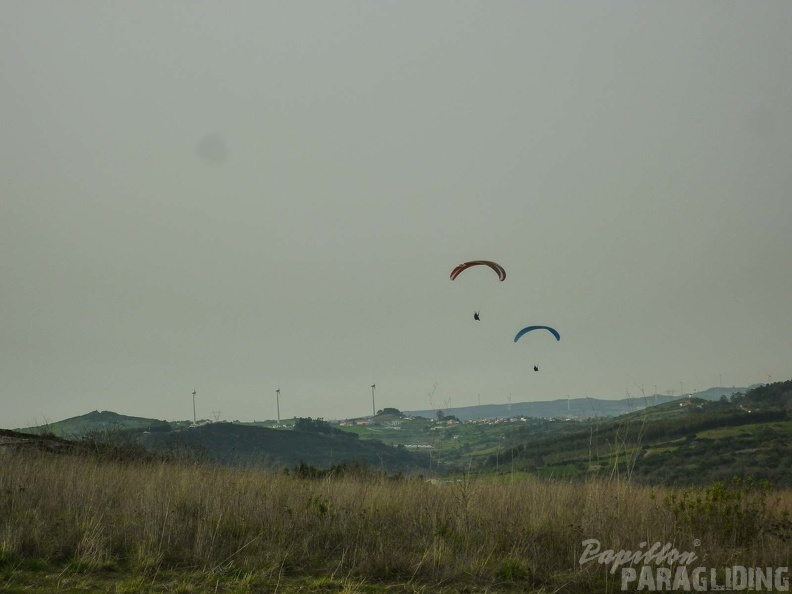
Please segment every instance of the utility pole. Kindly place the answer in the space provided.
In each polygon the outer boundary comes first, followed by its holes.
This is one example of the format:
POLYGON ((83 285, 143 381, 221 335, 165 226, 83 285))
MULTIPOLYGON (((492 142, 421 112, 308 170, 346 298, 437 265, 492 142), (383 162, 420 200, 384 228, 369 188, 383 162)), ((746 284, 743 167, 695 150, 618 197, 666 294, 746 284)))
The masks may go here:
POLYGON ((276 390, 276 397, 277 417, 277 424, 280 425, 279 401, 279 399, 280 390, 278 387, 276 390))
POLYGON ((195 389, 192 391, 193 403, 194 421, 194 425, 197 421, 196 414, 195 399, 196 393, 197 393, 195 389))
POLYGON ((371 384, 372 394, 372 416, 376 416, 375 403, 375 384, 371 384))

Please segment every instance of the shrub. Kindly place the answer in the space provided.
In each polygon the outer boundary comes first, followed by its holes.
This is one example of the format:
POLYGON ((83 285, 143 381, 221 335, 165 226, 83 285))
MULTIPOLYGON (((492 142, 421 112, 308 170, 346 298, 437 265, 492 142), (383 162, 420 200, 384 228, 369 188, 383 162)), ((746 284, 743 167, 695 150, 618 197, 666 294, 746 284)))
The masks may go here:
POLYGON ((760 537, 771 525, 775 516, 771 499, 771 484, 766 481, 755 483, 752 478, 742 479, 735 476, 730 484, 718 482, 709 487, 686 489, 682 493, 672 492, 664 498, 664 505, 673 514, 676 524, 696 536, 707 535, 720 544, 732 546, 745 545, 760 537))

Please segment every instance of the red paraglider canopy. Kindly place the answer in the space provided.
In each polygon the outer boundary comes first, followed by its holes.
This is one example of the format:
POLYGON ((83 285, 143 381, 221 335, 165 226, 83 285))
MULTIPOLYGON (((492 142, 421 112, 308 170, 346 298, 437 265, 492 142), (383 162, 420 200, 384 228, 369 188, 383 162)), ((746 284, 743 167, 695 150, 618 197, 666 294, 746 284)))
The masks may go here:
POLYGON ((494 270, 498 275, 500 281, 504 281, 506 277, 506 273, 503 267, 492 261, 479 260, 475 261, 471 261, 463 263, 454 268, 451 273, 450 278, 453 282, 460 273, 469 268, 474 266, 483 265, 487 266, 494 270))

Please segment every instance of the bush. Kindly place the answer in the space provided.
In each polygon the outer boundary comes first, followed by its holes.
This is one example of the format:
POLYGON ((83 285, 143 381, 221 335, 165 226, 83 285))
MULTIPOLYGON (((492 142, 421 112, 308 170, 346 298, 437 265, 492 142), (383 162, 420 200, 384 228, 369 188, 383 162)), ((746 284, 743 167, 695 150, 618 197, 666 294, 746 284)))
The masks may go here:
POLYGON ((744 479, 734 477, 731 484, 719 482, 705 488, 686 489, 680 494, 675 491, 666 496, 663 505, 673 513, 676 524, 697 537, 707 535, 720 544, 731 546, 741 546, 754 541, 770 528, 775 518, 770 492, 771 484, 766 481, 755 483, 752 478, 744 479))

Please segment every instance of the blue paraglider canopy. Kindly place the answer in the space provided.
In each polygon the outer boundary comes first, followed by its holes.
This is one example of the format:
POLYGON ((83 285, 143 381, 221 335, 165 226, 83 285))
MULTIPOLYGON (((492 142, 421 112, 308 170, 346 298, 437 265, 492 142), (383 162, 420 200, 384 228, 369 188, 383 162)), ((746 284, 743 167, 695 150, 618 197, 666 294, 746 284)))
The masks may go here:
POLYGON ((556 340, 560 342, 560 335, 558 331, 551 327, 545 326, 536 325, 534 326, 529 326, 524 328, 518 332, 513 341, 516 342, 525 334, 529 332, 534 330, 543 329, 548 331, 555 336, 556 340))

